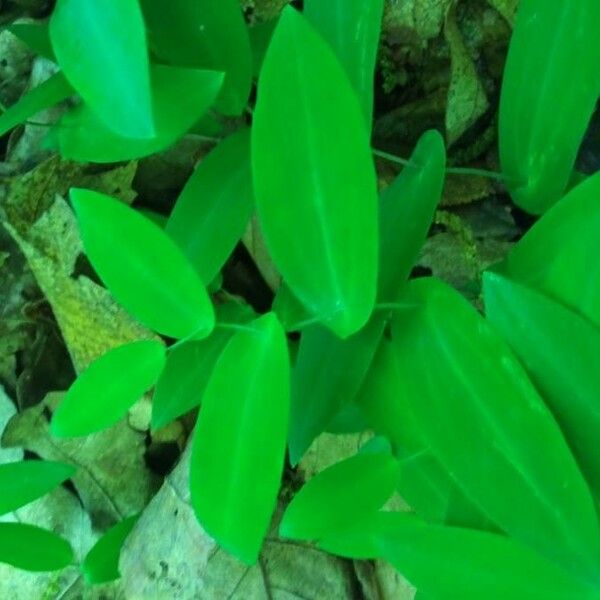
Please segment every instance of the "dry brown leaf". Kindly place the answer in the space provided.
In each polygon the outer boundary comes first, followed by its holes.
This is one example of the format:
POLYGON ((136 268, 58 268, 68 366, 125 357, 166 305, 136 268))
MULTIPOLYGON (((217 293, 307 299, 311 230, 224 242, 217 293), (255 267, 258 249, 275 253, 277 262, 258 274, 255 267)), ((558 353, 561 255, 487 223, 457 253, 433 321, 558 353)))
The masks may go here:
POLYGON ((189 450, 144 512, 125 544, 120 559, 123 586, 128 600, 185 600, 192 598, 211 600, 287 600, 300 597, 305 600, 352 600, 362 593, 366 599, 389 600, 406 600, 413 596, 382 595, 377 587, 385 585, 376 576, 358 577, 352 562, 332 556, 310 546, 278 539, 273 532, 265 543, 259 563, 251 567, 247 567, 220 549, 198 524, 191 507, 188 483, 189 450))
POLYGON ((451 145, 459 139, 489 108, 489 104, 486 93, 477 73, 475 66, 463 39, 456 20, 455 11, 451 9, 447 16, 445 26, 445 35, 451 52, 451 77, 446 112, 446 132, 448 144, 451 145))
POLYGON ((281 276, 277 270, 266 248, 257 217, 255 215, 249 223, 243 236, 242 241, 252 258, 262 276, 266 282, 273 291, 277 291, 281 283, 281 276))
POLYGON ((147 469, 144 459, 145 447, 145 434, 133 431, 124 420, 104 431, 81 438, 59 439, 50 436, 48 417, 60 401, 62 394, 49 394, 43 402, 14 416, 9 422, 1 438, 1 445, 6 448, 22 448, 34 452, 46 460, 55 460, 70 463, 78 469, 72 480, 81 500, 95 527, 101 530, 121 519, 142 510, 158 487, 158 478, 147 469))
POLYGON ((441 206, 448 207, 462 205, 481 200, 490 196, 495 193, 494 183, 488 178, 483 177, 448 175, 445 180, 441 206))
POLYGON ((488 0, 488 3, 494 8, 512 25, 514 21, 519 0, 488 0))
POLYGON ((424 42, 437 36, 440 32, 443 25, 446 13, 453 0, 387 0, 385 7, 383 25, 383 29, 392 29, 413 31, 419 39, 424 42))

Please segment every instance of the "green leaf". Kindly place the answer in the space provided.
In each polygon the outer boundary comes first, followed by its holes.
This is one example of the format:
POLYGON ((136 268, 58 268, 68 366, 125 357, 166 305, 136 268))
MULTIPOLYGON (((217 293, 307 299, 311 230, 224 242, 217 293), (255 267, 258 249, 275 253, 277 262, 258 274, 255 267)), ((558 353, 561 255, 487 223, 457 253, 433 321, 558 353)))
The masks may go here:
POLYGON ((61 73, 56 73, 47 80, 24 95, 14 104, 7 108, 5 112, 0 115, 0 136, 4 135, 14 127, 22 123, 39 112, 48 108, 64 100, 73 94, 73 90, 61 73))
POLYGON ((126 344, 112 349, 94 361, 74 382, 53 415, 50 428, 52 434, 57 437, 70 437, 87 435, 104 429, 111 426, 123 418, 130 407, 142 397, 145 392, 155 384, 165 364, 165 348, 162 343, 154 340, 143 340, 126 344))
POLYGON ((155 135, 148 54, 144 22, 138 0, 57 0, 49 25, 52 46, 58 62, 68 80, 106 127, 118 134, 128 137, 150 138, 155 135))
POLYGON ((21 22, 11 24, 7 29, 28 46, 35 54, 56 62, 56 61, 50 40, 48 24, 36 22, 21 22))
POLYGON ((81 569, 87 583, 90 584, 97 584, 109 582, 120 578, 119 565, 119 559, 122 546, 138 520, 140 515, 134 515, 119 522, 105 532, 86 555, 81 565, 81 569))
POLYGON ((579 148, 600 93, 600 46, 597 42, 600 32, 600 4, 595 0, 565 0, 561 2, 549 2, 545 0, 521 0, 518 11, 503 78, 499 116, 499 136, 502 170, 509 178, 509 188, 514 201, 522 208, 534 214, 541 214, 562 196, 568 184, 579 148))
POLYGON ((383 13, 384 0, 371 0, 367 2, 363 0, 305 0, 303 14, 315 29, 332 48, 344 68, 361 103, 366 122, 371 128, 373 105, 374 74, 383 13))
POLYGON ((215 329, 211 335, 204 340, 196 342, 187 342, 171 350, 168 355, 166 365, 157 383, 153 399, 151 427, 157 430, 200 404, 206 387, 215 365, 220 355, 231 336, 231 332, 224 329, 215 329))
POLYGON ((223 74, 219 72, 179 68, 156 65, 152 66, 152 90, 156 130, 156 135, 143 139, 132 137, 124 137, 113 131, 98 119, 89 105, 83 104, 67 112, 49 134, 49 143, 57 147, 64 158, 77 161, 105 163, 135 159, 165 150, 190 130, 201 118, 213 103, 222 85, 223 74))
POLYGON ((359 454, 335 464, 321 472, 311 479, 297 492, 285 512, 278 530, 282 537, 310 541, 317 541, 332 535, 346 526, 366 516, 382 507, 395 490, 398 481, 399 465, 389 452, 359 454))
POLYGON ((362 330, 343 341, 330 331, 322 327, 316 326, 307 327, 303 332, 298 353, 292 373, 292 396, 289 438, 289 452, 292 465, 296 465, 317 436, 324 431, 343 405, 353 400, 360 388, 376 350, 385 326, 386 316, 383 312, 374 316, 362 330))
POLYGON ((239 115, 243 110, 247 102, 251 85, 252 69, 250 41, 238 0, 171 0, 167 3, 162 0, 142 0, 141 3, 147 25, 150 45, 156 56, 172 65, 202 68, 225 72, 226 76, 222 91, 217 103, 217 109, 228 115, 239 115))
POLYGON ((254 204, 250 160, 250 131, 244 128, 222 142, 204 158, 189 179, 177 200, 168 222, 166 230, 193 263, 205 284, 210 283, 221 269, 240 239, 251 216, 254 204))
POLYGON ((85 251, 92 265, 109 290, 122 305, 144 325, 164 335, 176 338, 181 338, 193 335, 196 340, 206 337, 214 327, 214 312, 205 288, 195 270, 179 248, 161 228, 123 203, 103 194, 83 189, 72 189, 70 195, 77 217, 85 251))
POLYGON ((598 392, 600 388, 600 373, 597 360, 600 356, 600 331, 586 320, 562 305, 531 289, 492 273, 486 273, 484 277, 484 293, 487 318, 506 340, 519 358, 557 419, 588 481, 596 494, 600 497, 600 455, 597 450, 600 437, 600 413, 598 409, 598 392))
POLYGON ((312 323, 313 319, 298 299, 293 294, 285 282, 282 282, 275 295, 272 306, 272 310, 276 313, 278 318, 286 331, 293 331, 304 328, 307 323, 312 323))
POLYGON ((289 412, 289 358, 284 331, 273 313, 268 313, 248 325, 233 336, 220 357, 205 391, 193 441, 190 478, 192 504, 199 521, 209 534, 226 550, 250 565, 256 561, 276 504, 283 468, 289 412))
POLYGON ((35 460, 27 460, 0 465, 0 488, 3 492, 0 496, 0 515, 4 515, 21 507, 44 495, 72 476, 75 472, 75 468, 64 463, 35 460))
POLYGON ((416 279, 408 286, 405 300, 419 304, 419 309, 397 311, 392 326, 392 336, 399 370, 405 385, 406 400, 418 427, 435 456, 470 499, 506 533, 570 568, 586 573, 597 573, 600 554, 600 530, 589 489, 554 419, 508 347, 469 303, 450 287, 434 279, 416 279))
POLYGON ((34 572, 53 571, 62 569, 70 565, 74 558, 72 548, 66 540, 50 531, 31 525, 20 523, 13 523, 1 522, 0 527, 0 563, 5 563, 17 568, 34 572))
POLYGON ((258 86, 258 98, 252 126, 252 162, 257 209, 266 245, 276 265, 293 292, 312 314, 320 318, 340 337, 347 337, 361 328, 369 318, 374 306, 377 270, 377 234, 376 179, 367 129, 358 101, 345 73, 331 50, 300 14, 287 6, 283 11, 265 58, 258 86))
POLYGON ((374 536, 382 558, 388 561, 430 600, 504 600, 511 598, 522 600, 590 600, 600 598, 600 593, 597 587, 571 576, 557 566, 516 541, 503 536, 467 529, 429 525, 408 514, 392 512, 378 514, 379 523, 374 536))
POLYGON ((392 442, 394 453, 400 463, 398 490, 405 501, 421 516, 429 521, 478 528, 487 528, 490 524, 477 508, 464 496, 433 454, 411 413, 405 385, 396 358, 392 342, 382 338, 356 402, 368 423, 366 428, 386 437, 392 442))
POLYGON ((408 164, 390 185, 381 193, 379 222, 380 240, 380 267, 378 287, 378 301, 383 302, 394 302, 410 274, 418 258, 434 218, 435 212, 441 198, 445 178, 446 156, 443 138, 436 130, 428 130, 421 136, 411 156, 408 164))
POLYGON ((510 278, 536 289, 567 305, 600 326, 600 271, 595 260, 591 257, 591 249, 596 248, 600 234, 600 172, 580 184, 543 215, 513 248, 499 270, 510 278))
MULTIPOLYGON (((358 393, 378 346, 387 318, 385 311, 374 314, 363 330, 343 341, 323 327, 316 326, 307 328, 303 333, 292 379, 292 414, 290 428, 290 458, 293 464, 297 463, 312 442, 331 422, 344 405, 353 401, 358 393)), ((385 302, 394 302, 407 279, 425 240, 441 195, 445 173, 445 151, 442 137, 436 131, 427 131, 420 139, 407 166, 380 198, 379 227, 380 269, 378 287, 378 300, 385 302)), ((278 303, 276 298, 275 308, 284 313, 289 307, 282 292, 278 303)))

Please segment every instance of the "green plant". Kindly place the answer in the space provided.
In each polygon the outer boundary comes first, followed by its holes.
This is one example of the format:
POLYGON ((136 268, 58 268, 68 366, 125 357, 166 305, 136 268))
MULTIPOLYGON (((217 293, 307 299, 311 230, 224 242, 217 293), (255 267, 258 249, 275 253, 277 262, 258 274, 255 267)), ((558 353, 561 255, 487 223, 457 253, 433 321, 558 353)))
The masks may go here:
MULTIPOLYGON (((600 91, 596 38, 600 30, 600 11, 595 3, 522 0, 506 68, 500 113, 501 177, 518 205, 535 214, 545 213, 502 263, 484 274, 485 318, 453 289, 436 279, 408 280, 441 198, 447 157, 440 133, 425 131, 398 178, 379 195, 370 140, 374 67, 383 2, 305 2, 304 16, 290 6, 252 42, 235 1, 207 2, 176 1, 169 10, 151 0, 84 2, 58 0, 48 28, 13 29, 40 52, 55 58, 61 71, 0 116, 0 133, 74 93, 80 98, 49 131, 48 140, 67 159, 100 162, 127 160, 162 151, 187 132, 220 136, 222 115, 240 116, 247 107, 253 73, 259 79, 250 128, 243 127, 220 142, 190 177, 164 228, 122 202, 90 190, 72 189, 70 195, 87 257, 111 294, 156 336, 112 349, 80 375, 53 416, 51 429, 55 436, 82 436, 117 423, 142 394, 155 386, 152 427, 159 428, 201 404, 192 444, 190 480, 193 507, 201 524, 224 548, 246 563, 256 562, 277 503, 287 447, 291 465, 296 466, 322 431, 374 430, 379 436, 353 456, 314 476, 292 499, 280 523, 279 535, 309 542, 348 558, 385 558, 407 576, 424 598, 600 598, 599 462, 594 448, 600 429, 595 366, 600 348, 599 281, 593 260, 600 223, 599 174, 591 177, 564 195, 583 134, 600 91), (270 312, 260 315, 234 298, 214 307, 207 289, 217 278, 255 209, 268 251, 284 279, 270 312), (417 514, 380 510, 396 489, 417 514), (301 331, 299 347, 290 360, 289 331, 301 331), (583 47, 591 50, 581 63, 574 59, 583 47)), ((118 548, 135 522, 128 520, 107 533, 82 564, 89 582, 117 577, 118 548)), ((0 558, 11 561, 11 547, 0 558)))

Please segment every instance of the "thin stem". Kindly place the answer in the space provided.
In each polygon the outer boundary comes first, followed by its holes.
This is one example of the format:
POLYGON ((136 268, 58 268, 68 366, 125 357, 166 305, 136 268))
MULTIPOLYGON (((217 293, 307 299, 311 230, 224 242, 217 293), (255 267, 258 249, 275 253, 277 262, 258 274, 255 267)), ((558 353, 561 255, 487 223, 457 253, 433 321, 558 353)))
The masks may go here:
MULTIPOLYGON (((488 178, 504 182, 514 182, 516 179, 497 172, 483 169, 464 167, 446 167, 446 173, 449 174, 463 176, 475 176, 488 178)), ((385 152, 377 149, 372 149, 373 154, 390 161, 405 166, 415 166, 408 160, 390 153, 385 152)))

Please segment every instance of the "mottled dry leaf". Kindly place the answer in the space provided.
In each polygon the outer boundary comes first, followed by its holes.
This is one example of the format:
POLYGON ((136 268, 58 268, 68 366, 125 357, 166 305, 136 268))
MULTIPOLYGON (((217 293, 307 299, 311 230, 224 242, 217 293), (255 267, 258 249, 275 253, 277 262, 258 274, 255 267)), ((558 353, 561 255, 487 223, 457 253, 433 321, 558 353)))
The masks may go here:
POLYGON ((513 25, 516 12, 518 6, 519 0, 488 0, 488 3, 493 7, 512 25, 513 25))
POLYGON ((440 32, 444 22, 447 11, 453 0, 388 0, 385 7, 383 25, 384 29, 405 29, 414 31, 422 41, 426 41, 437 36, 440 32))
POLYGON ((188 476, 189 460, 187 451, 179 464, 145 511, 127 541, 121 555, 120 566, 126 597, 131 600, 186 600, 190 598, 217 600, 289 600, 293 598, 308 600, 352 600, 362 593, 365 598, 383 600, 405 600, 403 596, 382 596, 374 590, 378 582, 376 578, 358 578, 352 562, 334 557, 311 547, 276 539, 272 533, 265 544, 259 563, 249 568, 220 550, 196 521, 189 500, 188 476))
POLYGON ((129 203, 134 195, 130 184, 135 174, 135 163, 97 174, 86 174, 79 165, 52 158, 30 172, 12 182, 3 206, 7 221, 4 226, 10 231, 28 261, 38 284, 52 308, 77 372, 81 371, 94 359, 113 347, 133 340, 152 337, 151 333, 127 314, 104 288, 82 275, 75 279, 72 275, 82 248, 74 215, 65 201, 54 194, 64 194, 73 185, 88 187, 116 196, 129 203))
POLYGON ((448 207, 462 205, 481 200, 495 193, 494 185, 490 179, 482 177, 450 175, 446 177, 441 204, 441 206, 448 207))
POLYGON ((103 529, 119 520, 142 510, 152 496, 159 483, 156 476, 149 472, 144 461, 145 434, 133 431, 124 420, 104 431, 82 438, 60 439, 53 438, 49 432, 48 417, 60 400, 63 394, 49 394, 44 402, 13 417, 7 426, 1 439, 1 445, 5 447, 20 447, 36 453, 44 459, 62 461, 72 464, 78 469, 72 480, 84 506, 95 528, 103 529))
POLYGON ((461 137, 486 111, 490 106, 484 88, 477 74, 475 66, 466 46, 457 23, 454 10, 450 10, 447 16, 445 26, 445 35, 451 52, 451 77, 446 112, 446 131, 448 144, 451 145, 461 137))

